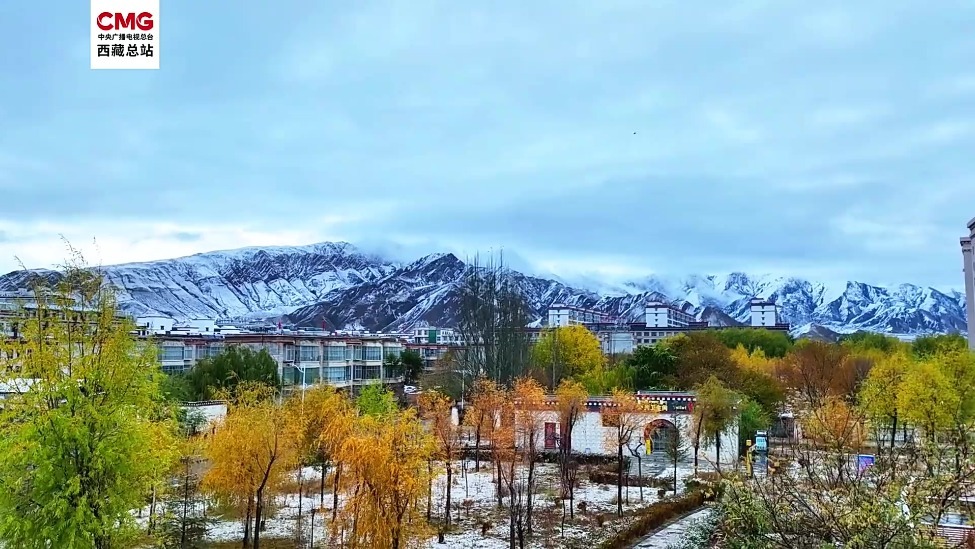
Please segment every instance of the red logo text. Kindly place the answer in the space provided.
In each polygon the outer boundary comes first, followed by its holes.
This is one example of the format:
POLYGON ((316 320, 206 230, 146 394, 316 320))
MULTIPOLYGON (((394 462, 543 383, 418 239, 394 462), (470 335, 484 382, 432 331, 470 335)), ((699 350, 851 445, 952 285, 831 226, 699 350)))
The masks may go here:
POLYGON ((103 12, 97 16, 96 21, 97 27, 104 31, 124 29, 147 31, 152 30, 154 24, 151 13, 147 12, 143 12, 139 14, 131 13, 124 14, 120 13, 103 12))

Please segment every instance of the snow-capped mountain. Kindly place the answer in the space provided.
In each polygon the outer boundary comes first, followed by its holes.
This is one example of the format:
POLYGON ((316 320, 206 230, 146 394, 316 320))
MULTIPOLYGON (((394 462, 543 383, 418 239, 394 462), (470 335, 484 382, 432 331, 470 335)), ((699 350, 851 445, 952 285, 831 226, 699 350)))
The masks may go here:
MULTIPOLYGON (((445 327, 455 325, 460 306, 459 283, 470 266, 451 254, 430 254, 408 264, 364 253, 348 243, 324 243, 306 246, 249 248, 205 253, 176 259, 104 267, 108 281, 119 288, 122 307, 131 314, 162 314, 178 318, 253 318, 282 316, 298 325, 391 330, 426 324, 445 327)), ((958 332, 965 329, 964 294, 905 284, 893 288, 850 282, 843 288, 832 288, 809 280, 732 273, 724 276, 690 276, 678 279, 667 279, 653 276, 620 284, 603 284, 599 281, 568 282, 510 271, 539 318, 550 304, 561 303, 596 309, 624 318, 641 319, 644 302, 664 299, 714 325, 728 326, 747 320, 749 299, 759 296, 779 304, 784 319, 793 325, 795 334, 865 330, 899 334, 958 332)), ((0 277, 0 290, 25 287, 29 276, 54 276, 50 270, 16 271, 0 277)))

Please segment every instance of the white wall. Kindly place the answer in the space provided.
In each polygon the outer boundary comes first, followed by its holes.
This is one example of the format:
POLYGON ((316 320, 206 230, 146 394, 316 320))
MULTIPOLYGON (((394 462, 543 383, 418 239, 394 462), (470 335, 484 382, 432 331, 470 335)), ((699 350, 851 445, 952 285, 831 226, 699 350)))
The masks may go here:
MULTIPOLYGON (((584 412, 573 430, 572 441, 573 451, 584 454, 615 455, 617 451, 616 444, 616 428, 611 426, 603 426, 601 414, 597 412, 584 412)), ((688 443, 688 455, 687 462, 693 461, 693 450, 691 446, 691 431, 692 416, 688 414, 648 414, 641 414, 641 427, 635 430, 631 438, 631 444, 638 444, 643 436, 643 427, 655 420, 661 419, 669 421, 682 431, 688 443)), ((721 466, 733 466, 738 461, 738 429, 736 423, 721 436, 721 466)), ((698 457, 701 464, 715 463, 717 454, 714 439, 701 442, 698 457)), ((558 433, 558 413, 553 411, 542 412, 540 421, 555 423, 558 433)), ((540 449, 544 449, 544 424, 539 445, 540 449)), ((629 451, 624 454, 630 456, 629 451)))
POLYGON ((164 334, 169 331, 172 331, 174 324, 174 319, 163 316, 142 316, 135 319, 136 324, 139 326, 147 326, 145 331, 149 334, 164 334))
POLYGON ((777 322, 777 307, 774 305, 764 305, 751 305, 750 311, 751 315, 751 325, 753 326, 774 327, 777 322))

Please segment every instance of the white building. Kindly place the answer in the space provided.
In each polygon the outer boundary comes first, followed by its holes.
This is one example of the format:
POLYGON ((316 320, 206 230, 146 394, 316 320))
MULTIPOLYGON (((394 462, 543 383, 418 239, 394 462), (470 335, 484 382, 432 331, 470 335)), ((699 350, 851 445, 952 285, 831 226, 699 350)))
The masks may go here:
POLYGON ((647 304, 645 308, 645 322, 647 328, 687 327, 696 320, 694 316, 665 303, 655 301, 647 304))
POLYGON ((429 326, 427 327, 415 327, 412 332, 405 336, 410 343, 419 344, 458 345, 464 345, 462 334, 458 330, 441 328, 429 326))
POLYGON ((971 349, 975 350, 975 254, 973 254, 973 244, 975 244, 975 217, 967 225, 970 234, 966 237, 962 237, 960 241, 962 249, 964 264, 963 269, 965 280, 967 323, 968 342, 971 349))
MULTIPOLYGON (((679 429, 688 447, 688 461, 694 460, 691 441, 694 404, 697 398, 691 393, 663 392, 648 392, 637 394, 647 411, 639 413, 639 426, 629 439, 628 446, 651 458, 666 459, 666 443, 672 430, 679 429)), ((608 422, 609 417, 602 412, 613 405, 611 397, 590 397, 587 402, 586 411, 582 413, 572 432, 572 452, 591 455, 615 455, 617 451, 616 444, 616 427, 608 422)), ((555 398, 550 396, 545 410, 539 414, 544 433, 539 442, 539 449, 546 451, 557 451, 560 428, 555 398)), ((733 424, 720 438, 720 462, 722 467, 734 465, 738 460, 738 424, 733 424)), ((704 467, 715 464, 719 458, 715 440, 701 440, 699 452, 699 462, 704 467)))
POLYGON ((136 317, 135 322, 137 326, 138 335, 142 336, 153 335, 163 335, 172 331, 175 326, 175 320, 169 317, 161 315, 149 315, 136 317))
POLYGON ((553 304, 548 309, 548 320, 547 325, 550 327, 561 327, 573 325, 579 325, 604 322, 609 319, 609 315, 597 311, 560 304, 553 304))
POLYGON ((750 302, 750 325, 754 327, 774 327, 779 324, 778 308, 773 302, 754 297, 750 302))

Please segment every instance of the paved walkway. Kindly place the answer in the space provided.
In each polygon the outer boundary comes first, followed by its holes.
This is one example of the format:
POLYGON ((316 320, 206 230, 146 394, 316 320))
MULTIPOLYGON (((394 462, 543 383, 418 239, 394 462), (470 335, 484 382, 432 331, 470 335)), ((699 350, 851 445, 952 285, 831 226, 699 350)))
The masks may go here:
POLYGON ((708 509, 702 509, 687 516, 642 539, 633 546, 633 549, 665 549, 670 545, 678 543, 682 538, 686 530, 693 521, 704 517, 711 511, 708 509))

